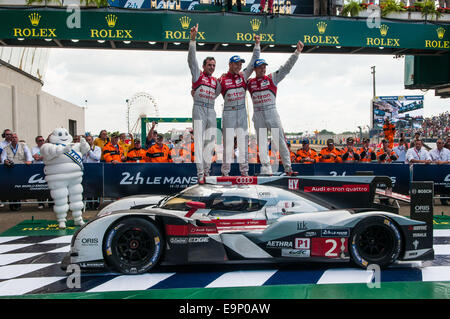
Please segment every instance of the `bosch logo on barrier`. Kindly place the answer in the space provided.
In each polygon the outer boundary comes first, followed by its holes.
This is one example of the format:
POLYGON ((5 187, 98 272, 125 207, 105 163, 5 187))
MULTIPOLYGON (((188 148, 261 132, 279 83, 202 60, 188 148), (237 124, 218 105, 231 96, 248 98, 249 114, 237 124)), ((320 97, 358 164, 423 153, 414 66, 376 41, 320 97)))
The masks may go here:
POLYGON ((249 176, 244 176, 242 177, 237 177, 236 179, 236 183, 239 184, 250 184, 254 183, 254 178, 249 176))

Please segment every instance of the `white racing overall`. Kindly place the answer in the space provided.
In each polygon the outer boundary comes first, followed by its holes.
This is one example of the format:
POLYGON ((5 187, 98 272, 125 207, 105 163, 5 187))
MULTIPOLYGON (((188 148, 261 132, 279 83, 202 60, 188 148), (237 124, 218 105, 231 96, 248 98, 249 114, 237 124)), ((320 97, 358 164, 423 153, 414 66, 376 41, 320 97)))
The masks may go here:
MULTIPOLYGON (((279 115, 276 108, 276 101, 277 85, 290 71, 298 59, 299 54, 296 50, 290 57, 286 63, 280 67, 278 71, 265 76, 261 78, 253 78, 248 81, 248 87, 252 100, 254 109, 253 120, 255 128, 257 134, 261 165, 261 174, 268 175, 272 175, 272 169, 268 153, 267 140, 268 130, 270 130, 272 135, 272 150, 277 151, 279 149, 282 162, 286 173, 292 172, 290 156, 290 152, 287 146, 284 133, 279 115)), ((275 161, 277 166, 278 160, 275 161)))
POLYGON ((188 59, 188 63, 192 76, 192 86, 193 104, 192 117, 194 133, 194 145, 195 159, 198 177, 202 178, 209 175, 211 166, 212 156, 215 147, 217 126, 216 117, 216 113, 214 107, 215 99, 220 93, 220 88, 217 79, 212 76, 208 76, 200 70, 196 57, 196 42, 191 40, 189 44, 188 59))
POLYGON ((233 74, 229 72, 223 75, 219 78, 219 82, 224 100, 224 106, 222 116, 223 152, 223 161, 221 170, 223 175, 227 176, 230 172, 234 142, 234 136, 236 133, 238 151, 239 155, 238 160, 241 175, 248 175, 249 166, 248 163, 248 132, 247 113, 245 99, 248 79, 253 71, 253 62, 258 59, 260 54, 260 44, 254 46, 252 58, 241 74, 233 74))

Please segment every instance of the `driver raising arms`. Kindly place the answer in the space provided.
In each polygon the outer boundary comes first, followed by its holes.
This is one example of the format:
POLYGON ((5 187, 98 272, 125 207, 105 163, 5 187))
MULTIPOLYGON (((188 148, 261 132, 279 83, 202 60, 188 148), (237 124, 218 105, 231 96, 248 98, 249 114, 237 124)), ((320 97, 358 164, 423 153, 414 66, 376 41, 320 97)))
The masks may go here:
POLYGON ((203 62, 202 71, 200 69, 196 57, 196 38, 198 31, 198 24, 191 28, 188 56, 188 63, 192 76, 192 87, 193 105, 192 116, 194 136, 195 161, 197 169, 197 174, 199 183, 204 183, 204 177, 209 176, 211 167, 212 157, 214 151, 216 138, 216 113, 214 107, 215 99, 220 93, 220 87, 216 78, 211 75, 215 72, 216 60, 212 57, 206 57, 203 62))
POLYGON ((298 173, 293 171, 291 165, 290 152, 287 146, 284 133, 279 115, 276 108, 276 100, 277 86, 291 70, 295 64, 304 46, 302 42, 298 41, 296 49, 284 65, 283 65, 276 71, 266 76, 266 68, 267 62, 263 59, 257 59, 254 63, 254 68, 256 77, 249 80, 248 87, 252 100, 254 109, 253 120, 258 140, 259 152, 261 164, 261 174, 266 175, 272 175, 272 168, 268 157, 267 138, 267 130, 271 130, 272 136, 272 148, 279 148, 281 158, 285 171, 287 175, 298 175, 298 173))
POLYGON ((252 57, 247 67, 241 73, 242 63, 246 63, 244 59, 237 55, 232 56, 229 60, 229 71, 219 78, 219 82, 224 100, 224 105, 222 117, 223 151, 222 176, 228 176, 230 172, 234 142, 234 135, 237 134, 237 146, 239 157, 238 159, 240 172, 242 176, 248 176, 249 165, 248 164, 248 146, 249 142, 248 133, 247 113, 245 100, 247 87, 247 81, 253 71, 253 63, 259 58, 260 52, 260 36, 254 35, 255 43, 252 57))

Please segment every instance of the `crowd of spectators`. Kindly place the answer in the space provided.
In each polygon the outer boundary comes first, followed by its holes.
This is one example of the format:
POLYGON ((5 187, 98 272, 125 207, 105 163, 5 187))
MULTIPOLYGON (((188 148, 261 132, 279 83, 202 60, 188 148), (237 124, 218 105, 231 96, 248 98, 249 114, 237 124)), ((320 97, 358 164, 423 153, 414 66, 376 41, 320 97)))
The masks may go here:
POLYGON ((450 113, 447 111, 440 114, 430 117, 425 117, 421 123, 420 128, 412 128, 397 130, 395 135, 398 139, 402 134, 407 137, 412 137, 416 132, 420 132, 422 138, 426 139, 430 139, 443 138, 450 135, 450 113))
MULTIPOLYGON (((434 149, 424 147, 421 134, 417 132, 409 144, 403 133, 395 146, 387 138, 382 140, 381 145, 371 144, 369 138, 362 139, 350 137, 346 139, 344 146, 340 148, 336 147, 333 139, 328 139, 325 147, 319 150, 312 148, 308 139, 304 139, 301 146, 293 151, 289 142, 287 143, 291 154, 291 162, 307 164, 318 163, 392 163, 396 162, 407 163, 414 163, 418 160, 428 163, 448 164, 450 160, 450 135, 446 138, 439 138, 434 149)), ((180 134, 174 142, 171 140, 165 141, 163 135, 157 132, 155 121, 143 144, 139 138, 134 138, 132 134, 118 133, 108 134, 107 130, 102 130, 96 138, 90 135, 83 136, 91 148, 83 157, 83 163, 97 163, 101 162, 114 164, 123 163, 180 163, 195 162, 194 138, 192 129, 180 134)), ((3 140, 0 144, 0 155, 1 163, 5 165, 43 163, 40 148, 47 141, 41 136, 36 136, 35 141, 36 145, 29 147, 24 141, 20 141, 16 133, 6 128, 2 133, 3 140)), ((260 163, 256 139, 252 136, 249 141, 249 163, 260 163)), ((269 156, 272 164, 280 160, 280 154, 272 149, 269 139, 269 156)), ((432 118, 435 123, 445 123, 448 112, 432 118)), ((221 162, 221 157, 214 152, 213 162, 221 162)), ((80 136, 74 136, 74 143, 79 142, 80 136)), ((234 158, 238 158, 237 147, 235 147, 234 158)))
MULTIPOLYGON (((301 146, 296 150, 292 150, 289 141, 287 144, 291 154, 291 163, 311 164, 316 163, 397 163, 450 164, 450 136, 437 139, 435 148, 428 150, 424 147, 420 133, 416 132, 415 136, 409 143, 403 134, 394 148, 386 138, 382 140, 381 147, 371 144, 369 137, 361 140, 352 137, 346 138, 346 145, 340 149, 336 147, 333 139, 327 139, 327 146, 318 151, 311 147, 308 139, 303 139, 301 146)), ((95 139, 92 135, 74 136, 74 144, 84 137, 91 149, 83 156, 83 163, 97 163, 101 162, 114 164, 125 163, 195 163, 194 137, 192 129, 186 131, 174 141, 164 141, 164 135, 157 133, 155 121, 143 144, 139 138, 135 138, 130 134, 109 133, 103 129, 95 139)), ((9 129, 5 129, 2 134, 3 139, 0 143, 0 162, 6 166, 12 167, 16 164, 36 164, 43 163, 43 159, 40 153, 41 146, 47 141, 40 135, 35 138, 35 145, 30 148, 18 135, 9 129)), ((249 140, 249 163, 260 163, 256 138, 252 137, 249 140)), ((429 126, 438 127, 434 124, 446 126, 443 132, 448 132, 448 112, 432 118, 429 126)), ((269 139, 269 155, 271 164, 281 161, 279 153, 272 149, 269 139)), ((221 157, 214 152, 212 162, 221 162, 221 157)), ((10 204, 10 210, 20 210, 20 204, 10 204)), ((235 150, 232 157, 238 158, 237 140, 235 143, 235 150)), ((98 203, 92 204, 93 208, 98 207, 98 203)), ((43 208, 43 204, 39 203, 39 208, 43 208)), ((0 207, 4 206, 0 202, 0 207)), ((43 201, 47 199, 38 199, 43 201)))

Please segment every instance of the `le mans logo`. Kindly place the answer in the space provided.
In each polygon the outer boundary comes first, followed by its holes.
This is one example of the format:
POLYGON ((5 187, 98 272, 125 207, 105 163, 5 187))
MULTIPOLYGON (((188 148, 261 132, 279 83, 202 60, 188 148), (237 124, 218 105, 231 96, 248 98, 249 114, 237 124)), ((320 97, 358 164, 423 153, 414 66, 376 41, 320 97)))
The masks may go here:
POLYGON ((444 37, 446 30, 442 27, 440 27, 436 29, 436 33, 439 40, 425 40, 425 47, 428 48, 440 48, 449 49, 450 47, 450 41, 441 41, 444 37))
POLYGON ((239 41, 251 42, 255 40, 254 39, 255 35, 259 35, 260 37, 261 42, 270 42, 274 43, 275 34, 271 33, 255 33, 260 31, 261 24, 261 20, 257 19, 251 19, 250 21, 250 25, 252 32, 245 33, 237 32, 236 35, 236 40, 239 41))
POLYGON ((326 44, 331 45, 338 45, 340 44, 339 40, 339 36, 328 35, 324 35, 326 31, 327 27, 327 23, 323 21, 319 21, 316 25, 319 35, 304 35, 304 41, 302 41, 306 44, 312 44, 316 45, 318 44, 322 45, 326 44))
POLYGON ((105 16, 106 24, 108 28, 102 29, 90 29, 90 38, 99 38, 120 39, 131 39, 133 38, 132 34, 132 30, 120 29, 115 29, 116 24, 118 20, 117 16, 113 14, 109 14, 105 16))
MULTIPOLYGON (((176 31, 168 30, 164 31, 164 35, 165 39, 176 40, 190 40, 190 31, 189 27, 190 27, 191 20, 188 16, 184 16, 179 19, 180 25, 182 30, 174 30, 176 31)), ((197 40, 206 40, 205 32, 199 31, 197 33, 197 40)))
POLYGON ((32 27, 26 28, 14 28, 13 31, 14 37, 25 38, 33 37, 38 38, 55 38, 57 37, 56 33, 56 29, 44 28, 38 28, 40 22, 42 17, 39 13, 32 13, 27 16, 32 27))
POLYGON ((379 32, 381 37, 377 37, 371 38, 373 37, 367 37, 366 40, 366 44, 369 46, 373 46, 382 47, 386 46, 391 47, 400 47, 400 42, 399 44, 400 39, 396 38, 386 38, 387 35, 390 27, 385 24, 382 24, 379 29, 379 32))

